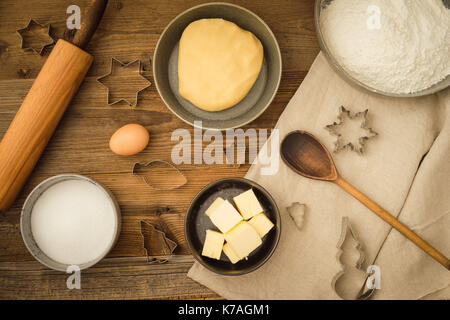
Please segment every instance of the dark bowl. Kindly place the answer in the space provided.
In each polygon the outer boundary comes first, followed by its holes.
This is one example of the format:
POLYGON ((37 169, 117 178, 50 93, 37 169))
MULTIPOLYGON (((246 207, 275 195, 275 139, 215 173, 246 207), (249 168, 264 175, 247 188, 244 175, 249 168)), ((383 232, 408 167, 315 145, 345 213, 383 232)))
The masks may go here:
POLYGON ((239 127, 252 121, 259 117, 271 103, 278 89, 280 83, 282 68, 281 53, 276 38, 265 22, 254 13, 242 7, 229 3, 215 2, 198 5, 183 12, 172 20, 162 33, 155 48, 153 59, 153 75, 156 88, 165 105, 179 118, 189 124, 199 127, 194 121, 202 121, 202 128, 222 130, 239 127), (216 112, 210 112, 198 108, 188 101, 181 97, 178 91, 178 50, 180 37, 185 28, 192 22, 204 18, 221 18, 233 22, 245 30, 252 32, 262 43, 264 50, 264 60, 259 76, 252 88, 245 98, 231 108, 216 112))
POLYGON ((208 269, 218 274, 234 276, 249 273, 259 268, 271 257, 277 246, 279 241, 281 230, 281 220, 278 208, 273 198, 265 189, 255 182, 244 178, 233 177, 221 179, 211 183, 203 188, 195 197, 192 201, 185 217, 185 235, 187 243, 195 259, 208 269), (201 255, 207 229, 217 230, 205 212, 212 202, 218 197, 228 200, 233 203, 232 198, 249 189, 252 188, 255 194, 262 206, 267 217, 274 223, 274 227, 263 238, 262 244, 249 255, 247 259, 244 259, 233 265, 222 251, 220 260, 212 259, 201 255))

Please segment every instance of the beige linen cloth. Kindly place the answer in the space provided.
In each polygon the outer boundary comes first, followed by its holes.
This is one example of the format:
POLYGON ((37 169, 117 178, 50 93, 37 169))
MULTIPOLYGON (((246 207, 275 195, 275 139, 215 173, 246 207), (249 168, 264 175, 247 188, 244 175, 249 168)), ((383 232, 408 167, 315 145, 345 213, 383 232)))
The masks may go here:
MULTIPOLYGON (((450 255, 450 89, 427 97, 404 99, 383 97, 346 83, 331 67, 321 52, 303 82, 289 103, 276 125, 281 139, 290 131, 299 129, 309 131, 321 140, 329 150, 333 150, 334 137, 323 128, 335 121, 341 104, 355 113, 369 108, 370 126, 380 135, 368 141, 364 155, 346 150, 333 154, 335 164, 343 177, 411 228, 445 255, 450 255)), ((259 269, 249 274, 236 277, 230 277, 214 274, 195 262, 187 275, 227 299, 340 299, 332 285, 332 279, 343 269, 337 259, 337 244, 340 238, 342 216, 349 217, 351 224, 363 246, 366 257, 365 267, 371 264, 379 265, 381 273, 381 289, 375 291, 374 299, 416 299, 449 298, 450 272, 431 258, 352 197, 332 183, 311 180, 296 174, 280 161, 280 168, 274 176, 264 176, 260 174, 260 165, 256 164, 251 167, 246 177, 258 182, 273 195, 281 211, 282 225, 281 238, 277 249, 269 261, 259 269), (303 228, 298 230, 285 209, 294 202, 304 203, 307 207, 303 228)), ((356 285, 362 288, 364 281, 359 279, 356 285)))

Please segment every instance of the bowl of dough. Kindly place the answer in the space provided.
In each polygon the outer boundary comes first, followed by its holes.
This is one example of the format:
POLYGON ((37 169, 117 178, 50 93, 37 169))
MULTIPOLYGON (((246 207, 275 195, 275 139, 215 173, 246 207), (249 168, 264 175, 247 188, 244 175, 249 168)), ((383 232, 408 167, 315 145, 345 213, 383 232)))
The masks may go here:
POLYGON ((280 50, 276 38, 265 22, 254 13, 242 7, 233 4, 219 3, 208 3, 193 7, 176 16, 163 31, 157 43, 153 58, 153 69, 154 81, 159 94, 168 108, 183 121, 197 127, 221 130, 239 127, 252 121, 262 114, 272 101, 278 89, 281 78, 282 63, 280 50))
POLYGON ((372 92, 393 97, 415 97, 433 94, 450 86, 450 59, 448 54, 450 46, 450 10, 446 1, 440 0, 419 1, 401 0, 375 0, 371 1, 351 0, 315 0, 315 21, 318 40, 321 48, 331 65, 343 78, 372 92))

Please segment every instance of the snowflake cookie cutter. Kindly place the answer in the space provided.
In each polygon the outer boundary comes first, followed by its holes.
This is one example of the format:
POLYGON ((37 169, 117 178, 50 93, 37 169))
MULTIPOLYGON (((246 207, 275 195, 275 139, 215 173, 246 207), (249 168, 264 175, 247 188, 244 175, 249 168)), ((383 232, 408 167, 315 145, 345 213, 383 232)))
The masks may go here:
POLYGON ((378 135, 372 128, 368 126, 368 109, 360 112, 354 113, 347 109, 343 106, 341 106, 340 111, 337 118, 338 118, 339 122, 333 122, 333 124, 325 126, 325 129, 329 131, 331 135, 338 136, 334 144, 334 154, 342 150, 347 148, 351 150, 356 152, 361 155, 364 152, 365 144, 369 139, 378 135), (364 130, 367 133, 364 135, 359 137, 356 143, 352 142, 348 142, 345 144, 342 143, 342 134, 338 132, 340 127, 341 128, 345 122, 345 119, 354 120, 359 118, 361 120, 361 124, 360 128, 364 130))
POLYGON ((139 93, 144 90, 151 86, 151 82, 141 74, 142 68, 140 58, 127 63, 124 63, 117 59, 112 56, 110 63, 110 68, 109 72, 97 78, 96 81, 107 89, 107 105, 110 106, 123 101, 125 102, 131 107, 137 106, 139 93), (114 101, 110 102, 111 93, 109 87, 102 82, 101 80, 109 76, 113 75, 114 71, 114 65, 118 65, 120 69, 121 68, 127 68, 137 63, 138 67, 137 71, 138 70, 137 74, 148 83, 147 85, 142 87, 138 90, 137 90, 135 94, 135 98, 134 102, 130 102, 127 98, 119 98, 114 101))
POLYGON ((133 167, 131 172, 133 176, 137 176, 141 178, 150 188, 159 191, 166 191, 176 189, 181 187, 185 185, 188 181, 186 176, 183 172, 170 162, 162 160, 152 160, 148 162, 138 162, 134 163, 133 167), (138 167, 148 167, 155 163, 159 163, 163 164, 167 166, 171 169, 176 171, 176 173, 183 177, 183 182, 172 187, 167 187, 167 188, 155 186, 152 182, 147 179, 145 175, 141 175, 136 172, 138 167))
POLYGON ((51 24, 49 24, 45 25, 40 23, 33 19, 30 19, 27 25, 23 28, 16 30, 16 32, 19 36, 21 40, 20 47, 23 50, 28 51, 26 50, 31 50, 36 53, 40 55, 42 55, 45 49, 49 46, 54 44, 55 40, 51 37, 50 32, 51 28, 51 24), (39 28, 44 29, 46 28, 46 32, 45 34, 51 41, 50 40, 38 48, 31 45, 26 44, 26 40, 25 39, 24 34, 32 31, 32 29, 37 27, 41 27, 39 28))
POLYGON ((139 220, 140 229, 139 227, 140 234, 142 238, 142 247, 146 253, 147 263, 151 264, 156 263, 162 264, 168 262, 173 255, 174 250, 178 247, 176 242, 166 237, 166 233, 162 231, 157 229, 154 225, 150 223, 145 220, 139 220), (153 234, 159 236, 162 244, 162 254, 154 255, 149 255, 149 249, 146 245, 145 236, 143 230, 144 225, 148 226, 153 234))

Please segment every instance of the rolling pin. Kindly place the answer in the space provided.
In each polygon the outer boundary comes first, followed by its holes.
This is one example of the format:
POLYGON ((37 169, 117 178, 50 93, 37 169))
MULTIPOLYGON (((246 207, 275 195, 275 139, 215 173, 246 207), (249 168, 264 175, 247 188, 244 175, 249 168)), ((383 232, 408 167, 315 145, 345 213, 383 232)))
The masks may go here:
POLYGON ((5 211, 12 205, 33 169, 73 97, 76 93, 93 61, 93 57, 82 49, 86 47, 97 27, 102 17, 107 4, 107 0, 95 0, 81 18, 81 28, 77 30, 71 43, 61 39, 56 44, 37 77, 0 143, 0 211, 5 211))

